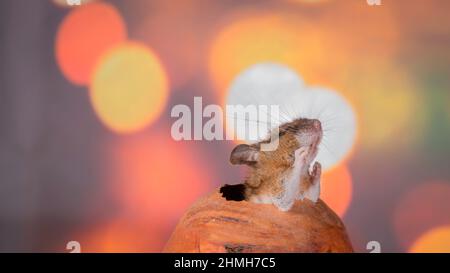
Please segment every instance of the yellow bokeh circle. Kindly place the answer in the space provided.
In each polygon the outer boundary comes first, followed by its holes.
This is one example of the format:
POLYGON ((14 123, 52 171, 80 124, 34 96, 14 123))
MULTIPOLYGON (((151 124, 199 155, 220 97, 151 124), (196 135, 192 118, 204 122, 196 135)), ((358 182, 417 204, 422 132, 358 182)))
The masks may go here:
POLYGON ((406 147, 413 144, 421 137, 426 119, 426 115, 422 114, 418 115, 423 107, 423 99, 414 80, 404 68, 392 63, 370 59, 366 59, 364 64, 358 64, 346 70, 345 84, 339 87, 353 103, 360 119, 361 130, 359 140, 364 147, 370 149, 378 149, 381 147, 389 147, 393 145, 398 149, 400 144, 406 147), (401 136, 401 142, 397 141, 401 136))
POLYGON ((235 77, 250 66, 258 63, 271 62, 286 65, 302 75, 306 81, 318 83, 317 76, 322 74, 325 66, 323 62, 327 58, 327 65, 330 66, 330 58, 325 57, 323 52, 329 52, 323 47, 327 45, 322 35, 312 22, 288 15, 275 13, 267 14, 259 14, 249 11, 238 15, 236 20, 232 20, 224 26, 212 42, 209 54, 209 68, 215 89, 219 92, 220 101, 225 102, 226 91, 235 77))
POLYGON ((138 43, 131 42, 127 42, 108 51, 101 59, 94 72, 91 84, 90 93, 91 102, 94 109, 100 120, 110 129, 118 133, 132 133, 140 130, 149 125, 159 117, 166 104, 168 96, 168 81, 166 73, 161 63, 156 55, 148 48, 138 43))
POLYGON ((410 252, 415 253, 450 253, 450 226, 442 226, 433 229, 427 232, 417 239, 410 249, 410 252))

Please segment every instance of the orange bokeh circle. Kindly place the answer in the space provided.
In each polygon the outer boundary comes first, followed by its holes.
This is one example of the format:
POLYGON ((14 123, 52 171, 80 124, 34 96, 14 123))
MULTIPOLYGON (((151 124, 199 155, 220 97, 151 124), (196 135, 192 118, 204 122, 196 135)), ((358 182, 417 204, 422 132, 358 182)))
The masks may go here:
POLYGON ((126 26, 122 17, 119 12, 113 5, 102 2, 95 2, 80 6, 71 10, 62 22, 57 33, 55 45, 55 53, 57 62, 62 72, 67 79, 73 83, 79 85, 88 85, 94 68, 101 55, 108 49, 117 44, 126 40, 127 36, 126 26))
POLYGON ((344 216, 349 206, 351 201, 353 188, 352 185, 352 179, 351 174, 346 165, 341 164, 326 172, 322 175, 321 186, 321 199, 337 214, 342 217, 344 216))
POLYGON ((144 223, 120 216, 120 217, 98 225, 78 235, 73 236, 80 244, 81 248, 81 252, 94 253, 115 253, 119 252, 124 253, 134 253, 157 252, 161 251, 165 243, 166 238, 162 232, 157 227, 161 226, 157 221, 144 223))
POLYGON ((159 222, 173 221, 179 218, 186 209, 198 198, 212 189, 214 181, 207 162, 201 158, 198 151, 192 147, 192 142, 177 142, 171 139, 170 130, 166 132, 154 132, 143 135, 142 134, 118 140, 112 147, 111 164, 109 168, 111 180, 115 186, 114 194, 129 212, 137 213, 144 217, 151 215, 159 222))

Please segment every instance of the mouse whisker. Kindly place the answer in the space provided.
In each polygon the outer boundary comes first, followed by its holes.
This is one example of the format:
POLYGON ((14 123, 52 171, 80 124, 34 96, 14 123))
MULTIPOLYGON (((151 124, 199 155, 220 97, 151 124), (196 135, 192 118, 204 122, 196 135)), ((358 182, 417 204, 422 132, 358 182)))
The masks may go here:
POLYGON ((336 123, 334 122, 339 121, 340 118, 341 117, 333 115, 335 116, 331 116, 326 118, 318 118, 320 121, 321 119, 321 121, 324 126, 328 124, 329 123, 336 123))
POLYGON ((332 133, 338 132, 340 128, 335 126, 326 126, 328 127, 324 127, 322 131, 325 133, 325 132, 329 133, 330 132, 334 132, 332 133))
POLYGON ((282 117, 283 117, 286 122, 288 122, 292 121, 288 113, 287 113, 281 109, 280 108, 280 113, 282 117))
POLYGON ((348 127, 349 126, 341 125, 332 125, 334 126, 330 126, 324 127, 324 132, 326 131, 337 132, 341 130, 347 129, 348 127))
POLYGON ((317 100, 317 96, 313 96, 312 99, 311 103, 309 104, 308 113, 309 113, 311 117, 314 117, 315 115, 314 111, 316 102, 317 100))
POLYGON ((335 152, 330 148, 328 144, 329 144, 326 138, 324 137, 322 140, 323 147, 326 149, 329 154, 335 158, 337 158, 337 156, 335 152))
MULTIPOLYGON (((259 102, 262 100, 259 100, 255 95, 258 93, 256 92, 248 92, 247 94, 251 96, 251 100, 249 100, 255 102, 259 102)), ((272 114, 266 111, 263 111, 268 115, 266 116, 270 117, 272 122, 274 121, 279 123, 280 121, 274 118, 272 114)), ((285 118, 285 117, 278 115, 280 116, 276 118, 283 118, 285 122, 290 122, 290 120, 285 118)), ((261 105, 262 104, 256 103, 257 105, 261 105)), ((260 108, 260 110, 264 110, 262 109, 260 108)), ((280 110, 281 113, 281 108, 280 110)), ((282 107, 278 107, 280 108, 282 107)))
POLYGON ((330 154, 330 155, 335 156, 333 154, 329 149, 327 145, 323 142, 321 144, 324 146, 322 147, 326 149, 324 150, 330 154))
POLYGON ((289 115, 290 114, 292 119, 295 119, 300 117, 299 113, 297 112, 295 107, 293 107, 293 105, 291 103, 287 102, 285 104, 286 109, 289 111, 289 115))
MULTIPOLYGON (((263 110, 265 109, 260 109, 263 111, 267 114, 267 116, 271 118, 271 122, 272 121, 276 120, 274 121, 278 123, 281 121, 279 119, 275 119, 272 114, 273 113, 268 113, 270 112, 263 110)), ((284 116, 282 111, 281 110, 280 108, 279 111, 280 109, 279 114, 280 115, 276 118, 281 118, 285 121, 283 122, 290 122, 290 120, 284 116)))
POLYGON ((231 115, 226 115, 227 117, 237 119, 244 120, 250 122, 255 122, 263 124, 265 124, 269 125, 271 123, 268 121, 258 120, 246 118, 239 117, 234 115, 235 116, 231 115))
POLYGON ((319 120, 321 118, 324 113, 326 113, 326 109, 328 108, 331 103, 331 101, 327 101, 327 103, 326 101, 320 109, 318 113, 319 120))

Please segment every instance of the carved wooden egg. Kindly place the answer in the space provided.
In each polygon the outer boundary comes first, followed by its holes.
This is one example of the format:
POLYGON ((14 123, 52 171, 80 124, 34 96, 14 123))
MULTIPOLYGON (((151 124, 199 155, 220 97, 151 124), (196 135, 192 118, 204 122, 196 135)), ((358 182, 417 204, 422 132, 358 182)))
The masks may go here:
POLYGON ((274 252, 354 252, 344 225, 338 216, 321 200, 314 204, 308 200, 296 202, 290 211, 286 212, 279 211, 274 205, 256 204, 245 201, 226 201, 217 190, 210 195, 199 200, 187 211, 178 224, 165 247, 164 252, 193 252, 197 253, 214 252, 253 252, 257 253, 274 252))

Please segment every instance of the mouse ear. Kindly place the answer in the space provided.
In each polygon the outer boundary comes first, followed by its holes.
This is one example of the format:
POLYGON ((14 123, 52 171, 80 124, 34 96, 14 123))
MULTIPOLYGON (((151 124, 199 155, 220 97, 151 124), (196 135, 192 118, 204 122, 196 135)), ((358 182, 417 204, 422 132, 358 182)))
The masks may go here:
POLYGON ((240 164, 253 165, 257 163, 259 155, 259 151, 258 147, 245 144, 241 144, 237 146, 236 146, 231 153, 230 160, 231 164, 236 165, 236 164, 240 164))

